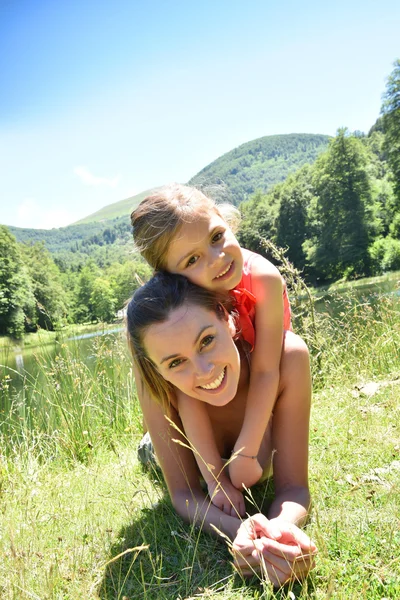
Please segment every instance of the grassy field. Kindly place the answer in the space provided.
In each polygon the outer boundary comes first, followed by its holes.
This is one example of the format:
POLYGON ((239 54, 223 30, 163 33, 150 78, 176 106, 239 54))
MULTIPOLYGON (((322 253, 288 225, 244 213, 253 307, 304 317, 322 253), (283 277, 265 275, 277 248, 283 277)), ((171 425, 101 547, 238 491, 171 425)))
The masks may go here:
MULTIPOLYGON (((161 478, 139 466, 135 453, 141 434, 141 416, 135 397, 132 373, 122 340, 94 339, 93 351, 98 356, 95 371, 91 371, 65 346, 49 369, 44 363, 40 380, 27 380, 23 391, 15 395, 6 371, 0 369, 1 418, 0 425, 0 595, 1 599, 112 600, 159 600, 209 598, 222 600, 277 599, 358 599, 377 600, 400 598, 400 309, 398 297, 383 297, 372 305, 357 305, 350 296, 337 321, 324 314, 316 315, 315 330, 310 315, 302 315, 298 322, 313 351, 314 396, 310 437, 310 481, 314 508, 308 531, 319 547, 316 567, 306 582, 273 592, 267 582, 256 579, 244 581, 233 572, 226 544, 184 524, 172 509, 161 478)), ((267 500, 270 490, 256 489, 254 493, 257 504, 267 500)))

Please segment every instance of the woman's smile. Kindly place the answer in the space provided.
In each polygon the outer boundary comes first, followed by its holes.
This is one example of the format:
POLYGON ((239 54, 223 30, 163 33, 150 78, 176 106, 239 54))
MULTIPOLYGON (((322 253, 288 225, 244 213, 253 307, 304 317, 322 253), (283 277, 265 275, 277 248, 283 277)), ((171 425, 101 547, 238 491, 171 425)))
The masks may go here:
POLYGON ((225 378, 226 372, 226 367, 224 367, 219 376, 212 382, 208 384, 201 386, 197 386, 199 387, 206 390, 218 390, 221 386, 225 378))

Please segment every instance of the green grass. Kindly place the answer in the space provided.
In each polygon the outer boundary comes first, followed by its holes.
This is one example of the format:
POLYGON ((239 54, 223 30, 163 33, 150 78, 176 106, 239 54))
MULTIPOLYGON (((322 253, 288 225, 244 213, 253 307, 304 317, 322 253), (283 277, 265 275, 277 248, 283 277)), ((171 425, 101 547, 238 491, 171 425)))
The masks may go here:
POLYGON ((344 293, 350 291, 355 291, 373 286, 378 288, 383 287, 387 284, 391 287, 399 287, 400 283, 400 271, 394 271, 371 277, 365 277, 360 279, 348 281, 343 280, 339 280, 332 284, 313 289, 316 295, 325 295, 325 294, 333 291, 339 293, 344 293))
MULTIPOLYGON (((145 472, 137 462, 136 450, 141 434, 141 416, 137 405, 130 366, 122 340, 94 339, 93 352, 99 358, 91 371, 73 351, 64 346, 52 366, 43 361, 40 377, 26 380, 24 391, 14 392, 9 377, 0 370, 1 417, 0 422, 0 591, 1 599, 114 600, 156 600, 214 598, 222 600, 277 599, 394 599, 400 597, 400 313, 398 297, 383 297, 373 305, 358 305, 350 295, 335 322, 327 312, 316 316, 316 331, 313 335, 307 315, 298 320, 299 327, 304 327, 313 350, 314 394, 310 434, 310 479, 314 508, 308 531, 319 547, 316 567, 306 582, 274 593, 267 583, 258 580, 242 581, 232 570, 227 544, 183 523, 175 513, 157 474, 145 472)), ((265 491, 258 489, 255 494, 259 503, 265 491)))

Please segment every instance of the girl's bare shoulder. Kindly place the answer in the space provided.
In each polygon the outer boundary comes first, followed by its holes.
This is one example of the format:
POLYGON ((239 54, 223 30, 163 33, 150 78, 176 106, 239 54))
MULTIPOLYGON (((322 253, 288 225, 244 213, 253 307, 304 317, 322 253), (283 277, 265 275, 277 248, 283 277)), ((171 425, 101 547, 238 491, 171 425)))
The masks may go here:
POLYGON ((256 290, 258 286, 260 286, 269 288, 270 286, 275 287, 282 287, 282 277, 277 267, 264 257, 258 254, 253 260, 251 264, 251 272, 253 284, 256 290))

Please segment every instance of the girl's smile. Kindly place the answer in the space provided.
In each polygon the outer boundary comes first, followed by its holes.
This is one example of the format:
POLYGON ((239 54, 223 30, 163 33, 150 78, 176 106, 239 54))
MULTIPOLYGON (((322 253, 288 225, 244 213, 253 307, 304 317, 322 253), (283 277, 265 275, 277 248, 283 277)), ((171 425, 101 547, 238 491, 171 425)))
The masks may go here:
POLYGON ((165 322, 151 325, 147 330, 143 339, 145 348, 149 357, 164 378, 187 395, 215 406, 223 406, 233 399, 237 390, 240 373, 240 364, 239 353, 233 340, 234 328, 228 321, 205 309, 194 305, 185 305, 173 311, 165 322))

